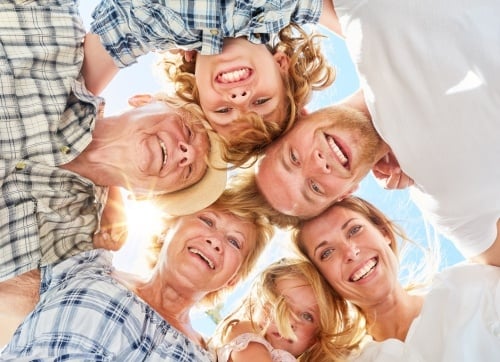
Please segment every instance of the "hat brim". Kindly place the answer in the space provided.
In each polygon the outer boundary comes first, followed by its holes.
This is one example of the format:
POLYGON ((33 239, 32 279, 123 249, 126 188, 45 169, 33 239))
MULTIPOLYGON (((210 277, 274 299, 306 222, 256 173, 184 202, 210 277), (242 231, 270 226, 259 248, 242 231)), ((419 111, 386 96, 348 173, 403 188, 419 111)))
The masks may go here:
POLYGON ((151 200, 155 206, 159 207, 162 211, 174 216, 178 216, 191 214, 201 210, 209 206, 217 200, 223 192, 226 186, 227 180, 227 164, 221 158, 222 151, 220 142, 215 135, 208 131, 208 134, 211 146, 210 152, 208 159, 210 164, 204 176, 196 183, 184 189, 163 195, 157 195, 151 200))

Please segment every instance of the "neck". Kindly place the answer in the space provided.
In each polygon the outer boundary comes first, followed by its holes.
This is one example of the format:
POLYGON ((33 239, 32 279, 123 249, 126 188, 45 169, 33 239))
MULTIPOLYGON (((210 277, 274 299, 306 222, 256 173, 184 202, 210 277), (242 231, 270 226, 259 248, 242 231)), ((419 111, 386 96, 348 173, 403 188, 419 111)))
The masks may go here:
POLYGON ((382 341, 390 338, 394 338, 405 341, 409 329, 413 321, 420 313, 424 298, 421 296, 410 295, 406 291, 402 290, 399 294, 387 297, 384 302, 376 306, 369 308, 362 308, 367 318, 367 332, 377 341, 382 341))
POLYGON ((205 343, 202 337, 191 325, 190 314, 191 308, 200 300, 197 297, 179 292, 179 289, 165 281, 173 278, 165 275, 160 276, 156 273, 148 280, 143 280, 132 274, 119 271, 114 271, 114 277, 143 300, 166 320, 171 325, 190 339, 205 348, 205 343))
POLYGON ((126 187, 122 173, 122 171, 116 166, 119 165, 114 154, 119 154, 119 150, 113 150, 110 145, 113 145, 112 138, 106 135, 110 134, 114 123, 114 117, 108 117, 106 118, 97 120, 94 128, 92 141, 75 159, 68 163, 60 167, 68 170, 87 178, 97 185, 106 186, 115 186, 126 187))

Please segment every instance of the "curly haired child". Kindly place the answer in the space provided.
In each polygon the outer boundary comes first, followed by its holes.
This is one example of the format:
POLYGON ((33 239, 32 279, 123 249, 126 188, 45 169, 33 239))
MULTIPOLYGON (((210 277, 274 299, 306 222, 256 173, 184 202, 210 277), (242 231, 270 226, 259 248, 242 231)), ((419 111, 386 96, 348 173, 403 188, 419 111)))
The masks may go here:
POLYGON ((225 38, 222 53, 215 55, 206 55, 190 52, 182 52, 174 56, 166 55, 163 62, 167 78, 176 85, 176 92, 182 99, 199 104, 213 130, 221 136, 226 146, 224 156, 226 161, 238 167, 255 158, 264 148, 281 134, 292 127, 296 118, 310 99, 313 91, 326 88, 333 82, 335 73, 322 52, 319 41, 322 35, 315 33, 309 33, 296 24, 289 24, 284 28, 267 44, 254 44, 243 38, 225 38))
POLYGON ((311 263, 301 259, 285 258, 268 266, 253 285, 248 295, 235 310, 219 324, 211 343, 216 350, 219 362, 232 362, 253 360, 282 362, 295 361, 312 361, 316 362, 339 361, 346 359, 351 351, 356 349, 364 335, 364 319, 352 310, 348 303, 331 290, 311 263))

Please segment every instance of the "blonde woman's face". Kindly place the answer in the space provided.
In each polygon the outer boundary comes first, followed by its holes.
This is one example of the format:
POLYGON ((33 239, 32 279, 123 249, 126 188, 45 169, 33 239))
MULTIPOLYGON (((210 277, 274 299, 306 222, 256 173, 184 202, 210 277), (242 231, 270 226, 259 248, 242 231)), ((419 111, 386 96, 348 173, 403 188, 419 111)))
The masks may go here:
POLYGON ((174 227, 170 230, 171 236, 169 240, 166 253, 167 267, 177 275, 179 279, 184 281, 184 285, 198 292, 212 292, 232 284, 238 280, 237 276, 242 264, 256 243, 256 233, 255 226, 249 222, 244 221, 231 213, 223 212, 213 207, 210 207, 191 215, 180 217, 174 227))
POLYGON ((390 247, 390 240, 377 228, 363 216, 351 210, 340 207, 332 207, 320 216, 306 223, 302 230, 302 239, 308 256, 333 288, 343 297, 361 307, 376 304, 385 299, 398 283, 398 264, 397 259, 390 247))
POLYGON ((284 121, 285 93, 282 77, 288 70, 288 58, 282 53, 271 54, 265 45, 259 45, 251 43, 244 38, 229 38, 224 41, 224 46, 221 54, 213 55, 198 55, 196 63, 195 76, 200 99, 200 105, 214 130, 227 139, 230 139, 235 129, 233 121, 245 113, 254 112, 262 116, 265 121, 272 121, 280 124, 284 121))
POLYGON ((319 310, 315 296, 312 287, 306 282, 299 278, 280 280, 277 283, 277 290, 283 297, 288 306, 295 316, 291 316, 292 328, 297 338, 296 341, 283 338, 278 331, 274 321, 271 322, 266 332, 266 340, 275 348, 282 349, 287 351, 297 357, 303 353, 316 342, 316 338, 319 324, 319 310))

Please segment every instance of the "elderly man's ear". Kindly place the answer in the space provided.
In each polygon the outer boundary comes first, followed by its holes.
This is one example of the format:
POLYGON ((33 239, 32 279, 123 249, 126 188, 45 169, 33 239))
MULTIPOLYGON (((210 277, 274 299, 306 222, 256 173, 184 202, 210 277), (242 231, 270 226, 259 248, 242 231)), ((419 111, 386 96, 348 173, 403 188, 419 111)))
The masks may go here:
POLYGON ((153 95, 149 94, 136 94, 128 99, 128 104, 133 107, 138 107, 143 106, 152 102, 155 101, 155 97, 153 95))

